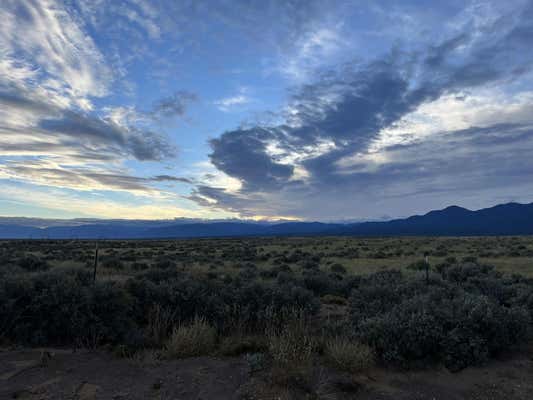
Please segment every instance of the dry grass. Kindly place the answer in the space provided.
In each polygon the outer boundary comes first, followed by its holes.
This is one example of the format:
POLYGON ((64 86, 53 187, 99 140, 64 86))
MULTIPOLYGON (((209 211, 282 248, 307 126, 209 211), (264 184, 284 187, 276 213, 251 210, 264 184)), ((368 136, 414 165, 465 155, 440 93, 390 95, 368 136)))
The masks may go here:
POLYGON ((269 353, 272 359, 272 379, 275 384, 288 386, 293 385, 305 387, 309 388, 313 366, 313 350, 315 346, 314 340, 309 334, 308 326, 303 314, 299 313, 286 325, 276 332, 267 332, 269 353))
POLYGON ((174 328, 165 346, 165 354, 167 358, 182 358, 206 355, 210 354, 215 350, 217 335, 216 329, 209 324, 204 318, 196 317, 191 323, 184 325, 180 325, 174 328))
POLYGON ((148 314, 148 323, 145 329, 145 336, 148 338, 149 342, 156 346, 161 346, 167 340, 170 331, 172 327, 175 314, 176 313, 157 304, 151 308, 148 314))
POLYGON ((346 298, 339 296, 329 294, 325 294, 327 295, 322 296, 321 301, 323 304, 342 305, 346 305, 348 304, 348 300, 346 298))
POLYGON ((225 337, 221 340, 219 348, 219 354, 226 356, 237 356, 248 353, 261 353, 267 351, 266 337, 255 335, 248 335, 237 334, 225 337))
POLYGON ((334 367, 340 370, 352 373, 363 371, 372 367, 375 363, 375 356, 374 352, 369 346, 357 342, 351 341, 343 337, 335 337, 327 340, 325 344, 324 353, 327 361, 334 367))

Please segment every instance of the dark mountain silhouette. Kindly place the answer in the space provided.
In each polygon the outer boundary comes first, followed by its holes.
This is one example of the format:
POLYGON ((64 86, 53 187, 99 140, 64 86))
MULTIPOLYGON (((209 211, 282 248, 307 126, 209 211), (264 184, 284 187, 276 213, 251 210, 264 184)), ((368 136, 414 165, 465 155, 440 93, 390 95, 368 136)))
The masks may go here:
POLYGON ((270 224, 236 220, 211 222, 207 221, 199 222, 195 220, 190 222, 176 221, 133 221, 109 220, 65 221, 63 226, 56 219, 46 228, 46 220, 39 220, 39 226, 32 226, 24 219, 0 218, 0 238, 25 239, 29 238, 40 239, 137 239, 213 237, 268 236, 341 235, 366 236, 406 236, 410 235, 425 236, 524 235, 533 234, 533 203, 527 204, 509 203, 475 211, 455 206, 429 212, 425 214, 387 221, 343 224, 312 222, 283 222, 270 224))
POLYGON ((340 229, 339 234, 358 235, 432 235, 448 236, 498 235, 522 235, 533 234, 533 203, 528 204, 508 203, 489 208, 473 211, 456 206, 451 206, 441 210, 433 211, 421 216, 414 216, 404 219, 400 219, 383 222, 371 222, 351 225, 340 229))

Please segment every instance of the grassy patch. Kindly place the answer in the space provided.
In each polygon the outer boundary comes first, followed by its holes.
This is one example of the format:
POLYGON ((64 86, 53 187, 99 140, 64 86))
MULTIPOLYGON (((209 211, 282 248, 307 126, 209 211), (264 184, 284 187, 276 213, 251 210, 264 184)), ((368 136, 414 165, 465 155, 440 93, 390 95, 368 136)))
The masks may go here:
POLYGON ((375 365, 375 355, 373 349, 364 344, 350 340, 344 337, 335 337, 327 340, 324 349, 324 354, 326 359, 330 365, 339 370, 352 373, 363 371, 368 369, 375 365))
POLYGON ((181 324, 174 328, 165 346, 165 354, 167 358, 184 358, 211 354, 215 350, 217 335, 215 328, 210 325, 205 319, 198 317, 188 324, 181 324))
POLYGON ((313 356, 314 342, 312 337, 310 336, 308 327, 302 316, 296 316, 293 320, 276 332, 268 332, 268 347, 269 353, 272 359, 272 379, 275 384, 291 386, 308 387, 311 383, 311 378, 313 363, 313 356))

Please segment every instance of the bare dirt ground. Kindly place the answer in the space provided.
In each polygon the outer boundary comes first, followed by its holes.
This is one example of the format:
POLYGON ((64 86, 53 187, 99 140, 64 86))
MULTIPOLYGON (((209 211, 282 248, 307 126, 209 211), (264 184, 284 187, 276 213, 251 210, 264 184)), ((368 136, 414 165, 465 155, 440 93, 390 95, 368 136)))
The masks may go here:
POLYGON ((483 367, 466 369, 458 373, 451 373, 444 369, 405 372, 377 369, 360 376, 344 376, 324 368, 318 369, 310 390, 298 390, 274 387, 268 382, 268 372, 251 374, 245 358, 220 358, 206 357, 146 364, 129 359, 120 359, 103 352, 74 352, 69 350, 35 349, 31 350, 0 350, 0 399, 68 399, 77 400, 112 399, 271 399, 352 399, 375 400, 500 400, 533 399, 533 350, 528 350, 507 359, 494 361, 483 367))
POLYGON ((76 353, 50 350, 52 357, 42 366, 40 351, 7 352, 0 353, 0 398, 41 399, 78 399, 82 400, 101 399, 219 399, 230 398, 247 379, 245 362, 239 359, 223 360, 211 358, 198 358, 172 362, 168 361, 155 366, 138 365, 130 360, 118 359, 104 353, 76 353))

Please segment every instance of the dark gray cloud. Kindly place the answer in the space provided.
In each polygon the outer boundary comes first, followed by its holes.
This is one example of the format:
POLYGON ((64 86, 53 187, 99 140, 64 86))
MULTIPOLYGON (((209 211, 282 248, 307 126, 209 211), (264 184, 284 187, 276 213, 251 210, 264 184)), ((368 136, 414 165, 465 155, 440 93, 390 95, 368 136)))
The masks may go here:
POLYGON ((15 143, 11 142, 3 143, 0 139, 0 148, 9 151, 14 151, 18 148, 27 152, 51 151, 54 147, 70 148, 72 154, 84 153, 89 155, 92 153, 100 159, 104 154, 118 156, 131 156, 139 160, 159 160, 175 155, 175 150, 162 135, 133 126, 129 127, 118 125, 110 119, 62 108, 54 104, 38 98, 24 91, 17 93, 6 91, 0 91, 0 106, 4 106, 6 110, 15 114, 22 113, 38 121, 35 125, 31 124, 23 127, 0 123, 3 135, 19 135, 23 133, 33 132, 35 138, 49 138, 48 144, 38 140, 31 142, 15 143))
POLYGON ((211 208, 219 208, 236 213, 244 217, 252 217, 258 215, 258 210, 264 213, 263 215, 277 215, 280 209, 280 205, 273 202, 266 202, 264 197, 253 193, 249 193, 245 196, 237 195, 228 192, 221 188, 213 187, 205 185, 197 185, 193 190, 190 195, 184 197, 204 207, 211 208))
POLYGON ((173 95, 162 98, 155 103, 150 114, 151 115, 156 118, 169 118, 177 116, 183 117, 184 116, 189 105, 198 100, 198 96, 194 93, 187 91, 176 91, 173 95))
POLYGON ((533 124, 498 124, 480 128, 476 127, 436 135, 424 141, 407 145, 394 146, 389 149, 395 161, 388 163, 373 174, 361 174, 357 180, 365 185, 403 182, 409 190, 424 193, 443 191, 458 193, 468 191, 499 189, 518 183, 525 184, 533 172, 533 162, 527 155, 533 148, 533 124))
POLYGON ((133 128, 129 129, 130 134, 127 138, 126 142, 127 146, 126 148, 131 150, 132 154, 140 161, 151 160, 159 161, 176 155, 176 148, 168 142, 166 137, 157 133, 148 130, 144 130, 133 128))
POLYGON ((151 178, 149 179, 156 182, 177 182, 191 184, 194 182, 191 179, 183 177, 179 177, 168 175, 158 175, 151 178))
POLYGON ((60 118, 44 119, 40 122, 38 128, 53 135, 54 134, 64 135, 73 139, 80 143, 90 144, 91 147, 102 148, 105 150, 106 146, 111 146, 114 148, 109 150, 118 150, 120 154, 126 155, 129 154, 141 161, 148 160, 160 160, 173 155, 173 148, 168 143, 163 136, 147 130, 143 130, 133 127, 127 128, 117 125, 113 121, 85 115, 70 111, 65 111, 60 118))
POLYGON ((21 90, 16 88, 12 88, 18 91, 18 93, 11 91, 4 90, 0 90, 0 103, 6 107, 11 107, 27 111, 38 113, 57 114, 59 111, 58 107, 48 103, 42 101, 31 99, 28 94, 21 90))
POLYGON ((358 218, 383 215, 410 215, 425 210, 439 208, 459 202, 473 206, 487 206, 497 202, 515 200, 530 201, 533 160, 530 155, 533 151, 533 124, 499 124, 487 127, 446 132, 416 143, 390 146, 382 151, 390 160, 370 169, 357 167, 344 169, 328 176, 330 181, 323 180, 303 185, 286 185, 270 192, 246 191, 231 193, 219 188, 204 186, 197 187, 190 199, 208 207, 217 207, 237 212, 243 215, 277 215, 298 216, 321 220, 342 219, 347 217, 358 218))
POLYGON ((273 188, 290 178, 294 169, 290 166, 278 163, 266 153, 266 144, 275 137, 273 132, 262 128, 257 128, 250 130, 241 130, 224 133, 220 138, 211 140, 211 144, 213 151, 210 157, 213 164, 219 169, 231 176, 239 177, 245 182, 247 190, 256 190, 264 188, 273 188))
POLYGON ((105 187, 122 190, 131 191, 150 191, 153 190, 146 185, 147 181, 146 179, 128 175, 108 173, 98 173, 90 171, 80 171, 82 176, 95 181, 105 187))
POLYGON ((331 141, 342 150, 330 154, 338 155, 364 148, 382 129, 412 110, 430 95, 427 93, 409 93, 407 77, 402 75, 400 62, 391 57, 389 59, 373 63, 360 69, 356 65, 342 71, 347 75, 325 74, 321 80, 314 84, 305 86, 293 96, 292 113, 288 124, 272 127, 257 127, 226 132, 219 138, 210 141, 213 151, 210 156, 212 163, 227 174, 242 180, 247 190, 270 187, 286 183, 290 180, 294 170, 292 166, 276 162, 276 158, 266 152, 268 144, 274 142, 286 153, 298 152, 307 146, 316 146, 322 141, 331 141))

